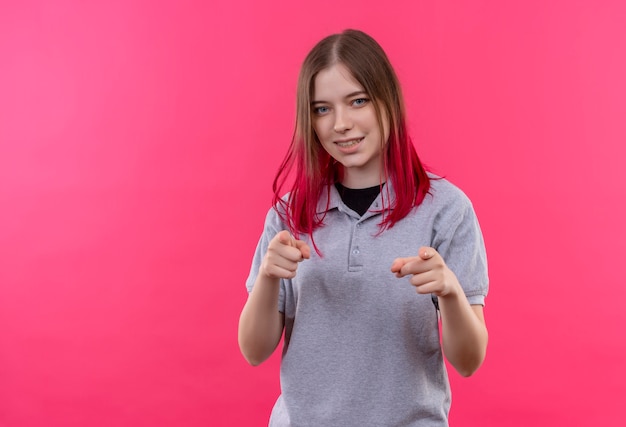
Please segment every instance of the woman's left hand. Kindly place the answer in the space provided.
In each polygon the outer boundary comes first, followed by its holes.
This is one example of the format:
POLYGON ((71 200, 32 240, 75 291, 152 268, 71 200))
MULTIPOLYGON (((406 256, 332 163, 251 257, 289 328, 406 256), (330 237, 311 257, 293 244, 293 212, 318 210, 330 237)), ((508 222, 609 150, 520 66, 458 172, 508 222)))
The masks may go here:
POLYGON ((439 297, 442 297, 459 292, 461 288, 456 276, 446 265, 440 254, 434 249, 430 247, 421 247, 418 252, 417 256, 401 258, 397 258, 392 262, 391 271, 399 278, 409 275, 412 275, 409 281, 416 289, 417 293, 422 294, 433 294, 439 297))

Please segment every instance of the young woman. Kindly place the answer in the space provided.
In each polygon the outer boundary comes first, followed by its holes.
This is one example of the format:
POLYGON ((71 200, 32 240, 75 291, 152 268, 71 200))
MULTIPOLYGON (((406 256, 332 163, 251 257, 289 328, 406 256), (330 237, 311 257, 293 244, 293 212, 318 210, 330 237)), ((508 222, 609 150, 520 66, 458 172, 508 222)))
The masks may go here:
POLYGON ((483 306, 488 287, 486 257, 482 235, 470 200, 450 182, 426 172, 407 133, 403 101, 398 80, 381 46, 361 31, 349 30, 324 38, 310 52, 303 63, 298 82, 296 128, 293 141, 274 181, 275 205, 269 210, 247 282, 249 296, 239 319, 239 344, 245 359, 256 366, 272 355, 284 333, 281 368, 281 392, 270 417, 270 426, 446 426, 450 404, 450 391, 443 354, 461 375, 469 376, 482 364, 488 345, 483 306), (281 195, 289 181, 288 195, 281 195))

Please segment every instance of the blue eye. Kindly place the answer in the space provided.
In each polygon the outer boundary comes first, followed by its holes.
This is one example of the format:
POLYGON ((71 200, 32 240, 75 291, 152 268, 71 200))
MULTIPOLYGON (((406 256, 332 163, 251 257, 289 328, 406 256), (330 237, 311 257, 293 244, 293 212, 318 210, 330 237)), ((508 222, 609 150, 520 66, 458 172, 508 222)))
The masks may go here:
POLYGON ((352 101, 353 105, 358 107, 361 106, 365 105, 369 100, 366 98, 359 98, 352 101))
POLYGON ((313 110, 314 113, 318 115, 324 114, 328 112, 329 110, 329 108, 325 106, 321 106, 319 107, 315 107, 313 110))

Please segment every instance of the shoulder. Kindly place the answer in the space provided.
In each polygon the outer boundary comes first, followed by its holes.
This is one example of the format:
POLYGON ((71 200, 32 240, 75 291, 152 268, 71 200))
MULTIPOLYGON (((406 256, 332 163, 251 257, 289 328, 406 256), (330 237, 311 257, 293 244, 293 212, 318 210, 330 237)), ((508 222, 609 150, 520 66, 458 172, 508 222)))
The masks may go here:
POLYGON ((468 196, 457 186, 445 178, 429 173, 430 183, 430 188, 429 192, 424 199, 423 203, 433 205, 433 207, 446 208, 448 209, 453 208, 460 210, 472 209, 472 203, 468 196))
POLYGON ((272 228, 277 230, 281 230, 286 228, 284 223, 285 213, 285 206, 278 203, 268 209, 266 214, 265 223, 266 228, 272 228))
POLYGON ((272 235, 278 232, 287 228, 285 222, 286 215, 285 214, 286 210, 287 196, 284 196, 273 205, 268 208, 265 215, 264 224, 264 232, 272 235))

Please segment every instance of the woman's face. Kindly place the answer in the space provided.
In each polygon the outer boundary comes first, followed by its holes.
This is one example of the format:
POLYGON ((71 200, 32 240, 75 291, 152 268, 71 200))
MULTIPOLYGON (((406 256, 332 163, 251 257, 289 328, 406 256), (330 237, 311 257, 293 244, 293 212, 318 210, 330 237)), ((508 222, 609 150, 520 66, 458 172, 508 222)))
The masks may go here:
POLYGON ((311 107, 313 128, 321 144, 331 157, 344 166, 342 184, 350 188, 365 188, 380 184, 383 165, 381 150, 381 144, 386 143, 389 135, 389 124, 385 116, 383 120, 384 128, 380 130, 373 101, 344 65, 336 64, 319 72, 314 81, 314 88, 311 107))

